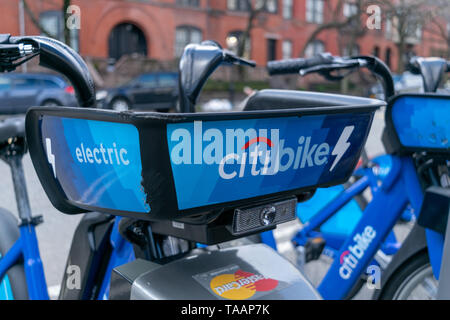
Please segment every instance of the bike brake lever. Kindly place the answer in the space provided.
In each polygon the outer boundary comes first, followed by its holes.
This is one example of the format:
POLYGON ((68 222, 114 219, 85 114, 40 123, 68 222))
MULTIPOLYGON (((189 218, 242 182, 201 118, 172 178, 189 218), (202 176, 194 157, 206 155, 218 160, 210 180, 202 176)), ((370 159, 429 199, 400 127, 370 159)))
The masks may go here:
POLYGON ((0 44, 0 72, 7 71, 12 71, 22 64, 31 59, 37 55, 40 49, 34 47, 30 44, 18 43, 20 44, 0 44), (25 58, 20 61, 16 63, 13 62, 21 58, 25 58))
POLYGON ((227 63, 252 67, 256 67, 256 63, 253 61, 248 60, 237 56, 234 54, 230 52, 224 51, 224 62, 227 63))

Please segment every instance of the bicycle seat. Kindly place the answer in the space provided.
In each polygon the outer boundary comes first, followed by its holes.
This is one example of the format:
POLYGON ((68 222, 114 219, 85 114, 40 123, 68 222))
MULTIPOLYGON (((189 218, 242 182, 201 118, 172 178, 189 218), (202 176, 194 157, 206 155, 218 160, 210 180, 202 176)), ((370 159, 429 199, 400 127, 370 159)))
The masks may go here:
POLYGON ((0 121, 0 143, 2 143, 6 141, 10 138, 17 137, 24 138, 25 136, 25 118, 23 117, 16 117, 12 118, 8 118, 0 121))
POLYGON ((268 89, 259 91, 250 97, 247 102, 244 111, 279 109, 306 108, 333 106, 345 106, 357 104, 364 105, 366 101, 364 98, 352 97, 335 94, 328 94, 315 92, 303 91, 279 90, 268 89))

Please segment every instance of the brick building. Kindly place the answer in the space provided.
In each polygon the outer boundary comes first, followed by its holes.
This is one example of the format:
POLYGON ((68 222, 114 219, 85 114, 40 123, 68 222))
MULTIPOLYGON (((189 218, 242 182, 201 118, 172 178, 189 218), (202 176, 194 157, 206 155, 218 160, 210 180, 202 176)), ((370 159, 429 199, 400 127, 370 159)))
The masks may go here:
MULTIPOLYGON (((72 0, 72 4, 79 6, 81 10, 81 29, 72 33, 73 45, 83 56, 118 59, 122 54, 136 52, 158 60, 172 60, 179 55, 185 44, 189 42, 197 42, 203 39, 214 39, 226 47, 234 46, 240 33, 246 28, 248 20, 243 0, 72 0)), ((267 0, 265 14, 258 15, 251 33, 248 55, 259 64, 263 65, 269 60, 300 56, 303 50, 308 37, 320 24, 326 22, 329 14, 324 6, 324 0, 267 0)), ((395 44, 388 35, 386 23, 382 23, 382 30, 368 30, 364 36, 358 39, 355 50, 362 54, 376 54, 387 62, 395 71, 397 62, 397 52, 395 44)), ((62 38, 62 0, 27 0, 27 5, 39 23, 58 37, 62 38)), ((20 19, 19 0, 0 0, 0 33, 20 34, 20 19)), ((326 30, 305 51, 306 56, 321 51, 326 51, 336 54, 346 54, 342 47, 343 37, 334 30, 326 30)), ((417 54, 426 56, 439 54, 448 50, 442 40, 422 32, 419 39, 412 42, 409 47, 417 54)), ((39 34, 39 30, 25 9, 24 20, 25 34, 39 34)), ((342 14, 347 14, 351 9, 351 1, 344 7, 342 14)))

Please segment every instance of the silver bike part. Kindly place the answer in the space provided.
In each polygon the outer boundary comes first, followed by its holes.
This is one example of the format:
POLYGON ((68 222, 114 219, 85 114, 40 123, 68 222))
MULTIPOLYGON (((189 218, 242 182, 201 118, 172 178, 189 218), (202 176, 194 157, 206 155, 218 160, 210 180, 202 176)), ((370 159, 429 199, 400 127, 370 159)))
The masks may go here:
POLYGON ((298 269, 271 248, 263 244, 255 244, 244 246, 210 251, 197 249, 184 258, 162 265, 148 261, 138 260, 114 269, 111 282, 111 299, 155 300, 212 300, 216 299, 225 300, 267 299, 272 300, 320 299, 320 295, 312 285, 298 269))
POLYGON ((413 273, 409 275, 395 293, 393 299, 394 300, 433 300, 437 298, 438 282, 434 277, 432 268, 430 264, 426 264, 413 272, 413 273))

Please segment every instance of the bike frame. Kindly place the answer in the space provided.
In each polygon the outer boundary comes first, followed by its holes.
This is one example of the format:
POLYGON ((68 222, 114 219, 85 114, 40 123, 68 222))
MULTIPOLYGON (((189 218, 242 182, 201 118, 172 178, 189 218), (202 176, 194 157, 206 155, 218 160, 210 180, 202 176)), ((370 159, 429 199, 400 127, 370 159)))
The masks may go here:
POLYGON ((30 300, 47 300, 49 299, 43 266, 40 256, 34 225, 29 224, 20 226, 20 237, 0 261, 0 280, 4 277, 7 271, 16 264, 17 264, 22 257, 24 261, 24 267, 27 283, 28 292, 30 300))
MULTIPOLYGON (((423 195, 412 158, 391 156, 392 166, 386 177, 381 179, 381 185, 378 186, 378 178, 371 168, 357 169, 354 175, 363 175, 360 179, 334 199, 308 221, 292 240, 294 244, 304 246, 311 237, 322 236, 327 244, 322 252, 334 258, 333 263, 317 289, 325 299, 343 299, 356 284, 380 248, 386 254, 391 255, 396 253, 400 247, 393 232, 395 224, 407 208, 416 213, 420 210, 423 199, 423 195), (356 196, 360 194, 370 186, 374 198, 365 209, 360 220, 350 235, 346 236, 322 233, 315 231, 356 196), (355 251, 355 255, 352 255, 351 246, 357 241, 368 225, 377 233, 369 243, 363 244, 364 250, 355 251), (347 264, 344 268, 342 264, 347 264)), ((429 257, 434 275, 438 280, 441 263, 444 240, 442 235, 432 230, 425 229, 429 257)), ((426 86, 430 79, 424 76, 423 70, 419 70, 424 78, 425 90, 433 92, 437 87, 437 83, 432 86, 426 86)), ((394 95, 393 89, 389 96, 394 95)))
POLYGON ((16 264, 23 258, 29 298, 33 300, 48 300, 49 298, 42 261, 40 255, 37 237, 36 238, 35 226, 40 222, 40 218, 33 218, 31 214, 31 210, 27 192, 22 162, 22 155, 19 154, 3 158, 10 165, 20 221, 20 237, 0 261, 0 279, 3 279, 7 271, 16 264))
MULTIPOLYGON (((43 265, 40 255, 34 224, 20 226, 20 237, 7 253, 0 260, 0 279, 3 279, 9 269, 19 262, 22 257, 24 261, 24 267, 29 297, 32 300, 49 300, 43 265)), ((113 249, 109 258, 108 266, 104 275, 100 291, 97 297, 98 301, 108 299, 111 273, 114 267, 127 263, 135 259, 134 251, 132 245, 121 236, 118 229, 118 224, 121 218, 116 218, 110 237, 110 242, 113 249)))
MULTIPOLYGON (((4 282, 7 271, 23 259, 29 299, 34 300, 49 300, 49 296, 45 277, 44 268, 40 254, 38 240, 36 236, 35 228, 41 221, 40 217, 32 217, 26 186, 22 162, 22 155, 16 155, 2 158, 11 166, 12 175, 19 215, 20 221, 20 235, 18 239, 6 254, 0 258, 0 283, 4 282)), ((133 246, 120 235, 118 226, 121 218, 117 216, 110 234, 110 242, 112 249, 108 262, 108 266, 102 280, 102 284, 97 299, 107 299, 109 295, 109 288, 112 269, 117 266, 131 261, 135 259, 133 246)))
MULTIPOLYGON (((378 189, 374 192, 372 201, 367 206, 362 217, 353 231, 343 244, 338 253, 330 268, 317 289, 325 299, 344 299, 364 272, 387 237, 409 203, 415 212, 419 212, 423 199, 423 195, 414 164, 410 157, 402 157, 392 156, 392 168, 378 189), (365 230, 367 226, 372 228, 373 239, 365 241, 366 250, 360 250, 358 255, 353 254, 350 247, 354 247, 365 230)), ((367 179, 362 179, 353 189, 361 188, 368 183, 367 179)))
MULTIPOLYGON (((302 229, 292 238, 292 242, 298 246, 304 246, 310 238, 320 237, 325 240, 325 246, 327 250, 323 250, 326 254, 333 258, 349 235, 343 235, 319 231, 315 231, 318 229, 332 217, 339 212, 342 208, 353 200, 353 198, 363 193, 369 186, 373 194, 377 191, 379 187, 378 182, 380 179, 379 175, 375 174, 372 168, 361 168, 356 170, 354 175, 360 178, 349 187, 328 203, 304 224, 302 229)), ((396 253, 400 246, 396 239, 395 235, 392 231, 382 245, 381 250, 388 255, 392 255, 396 253)))
POLYGON ((110 238, 110 243, 113 249, 113 250, 109 259, 108 265, 105 273, 103 279, 99 293, 96 300, 106 300, 109 298, 110 286, 110 282, 112 270, 116 267, 127 263, 135 260, 135 256, 133 247, 131 243, 127 241, 120 235, 119 230, 119 224, 122 217, 116 217, 114 223, 111 233, 110 238))

